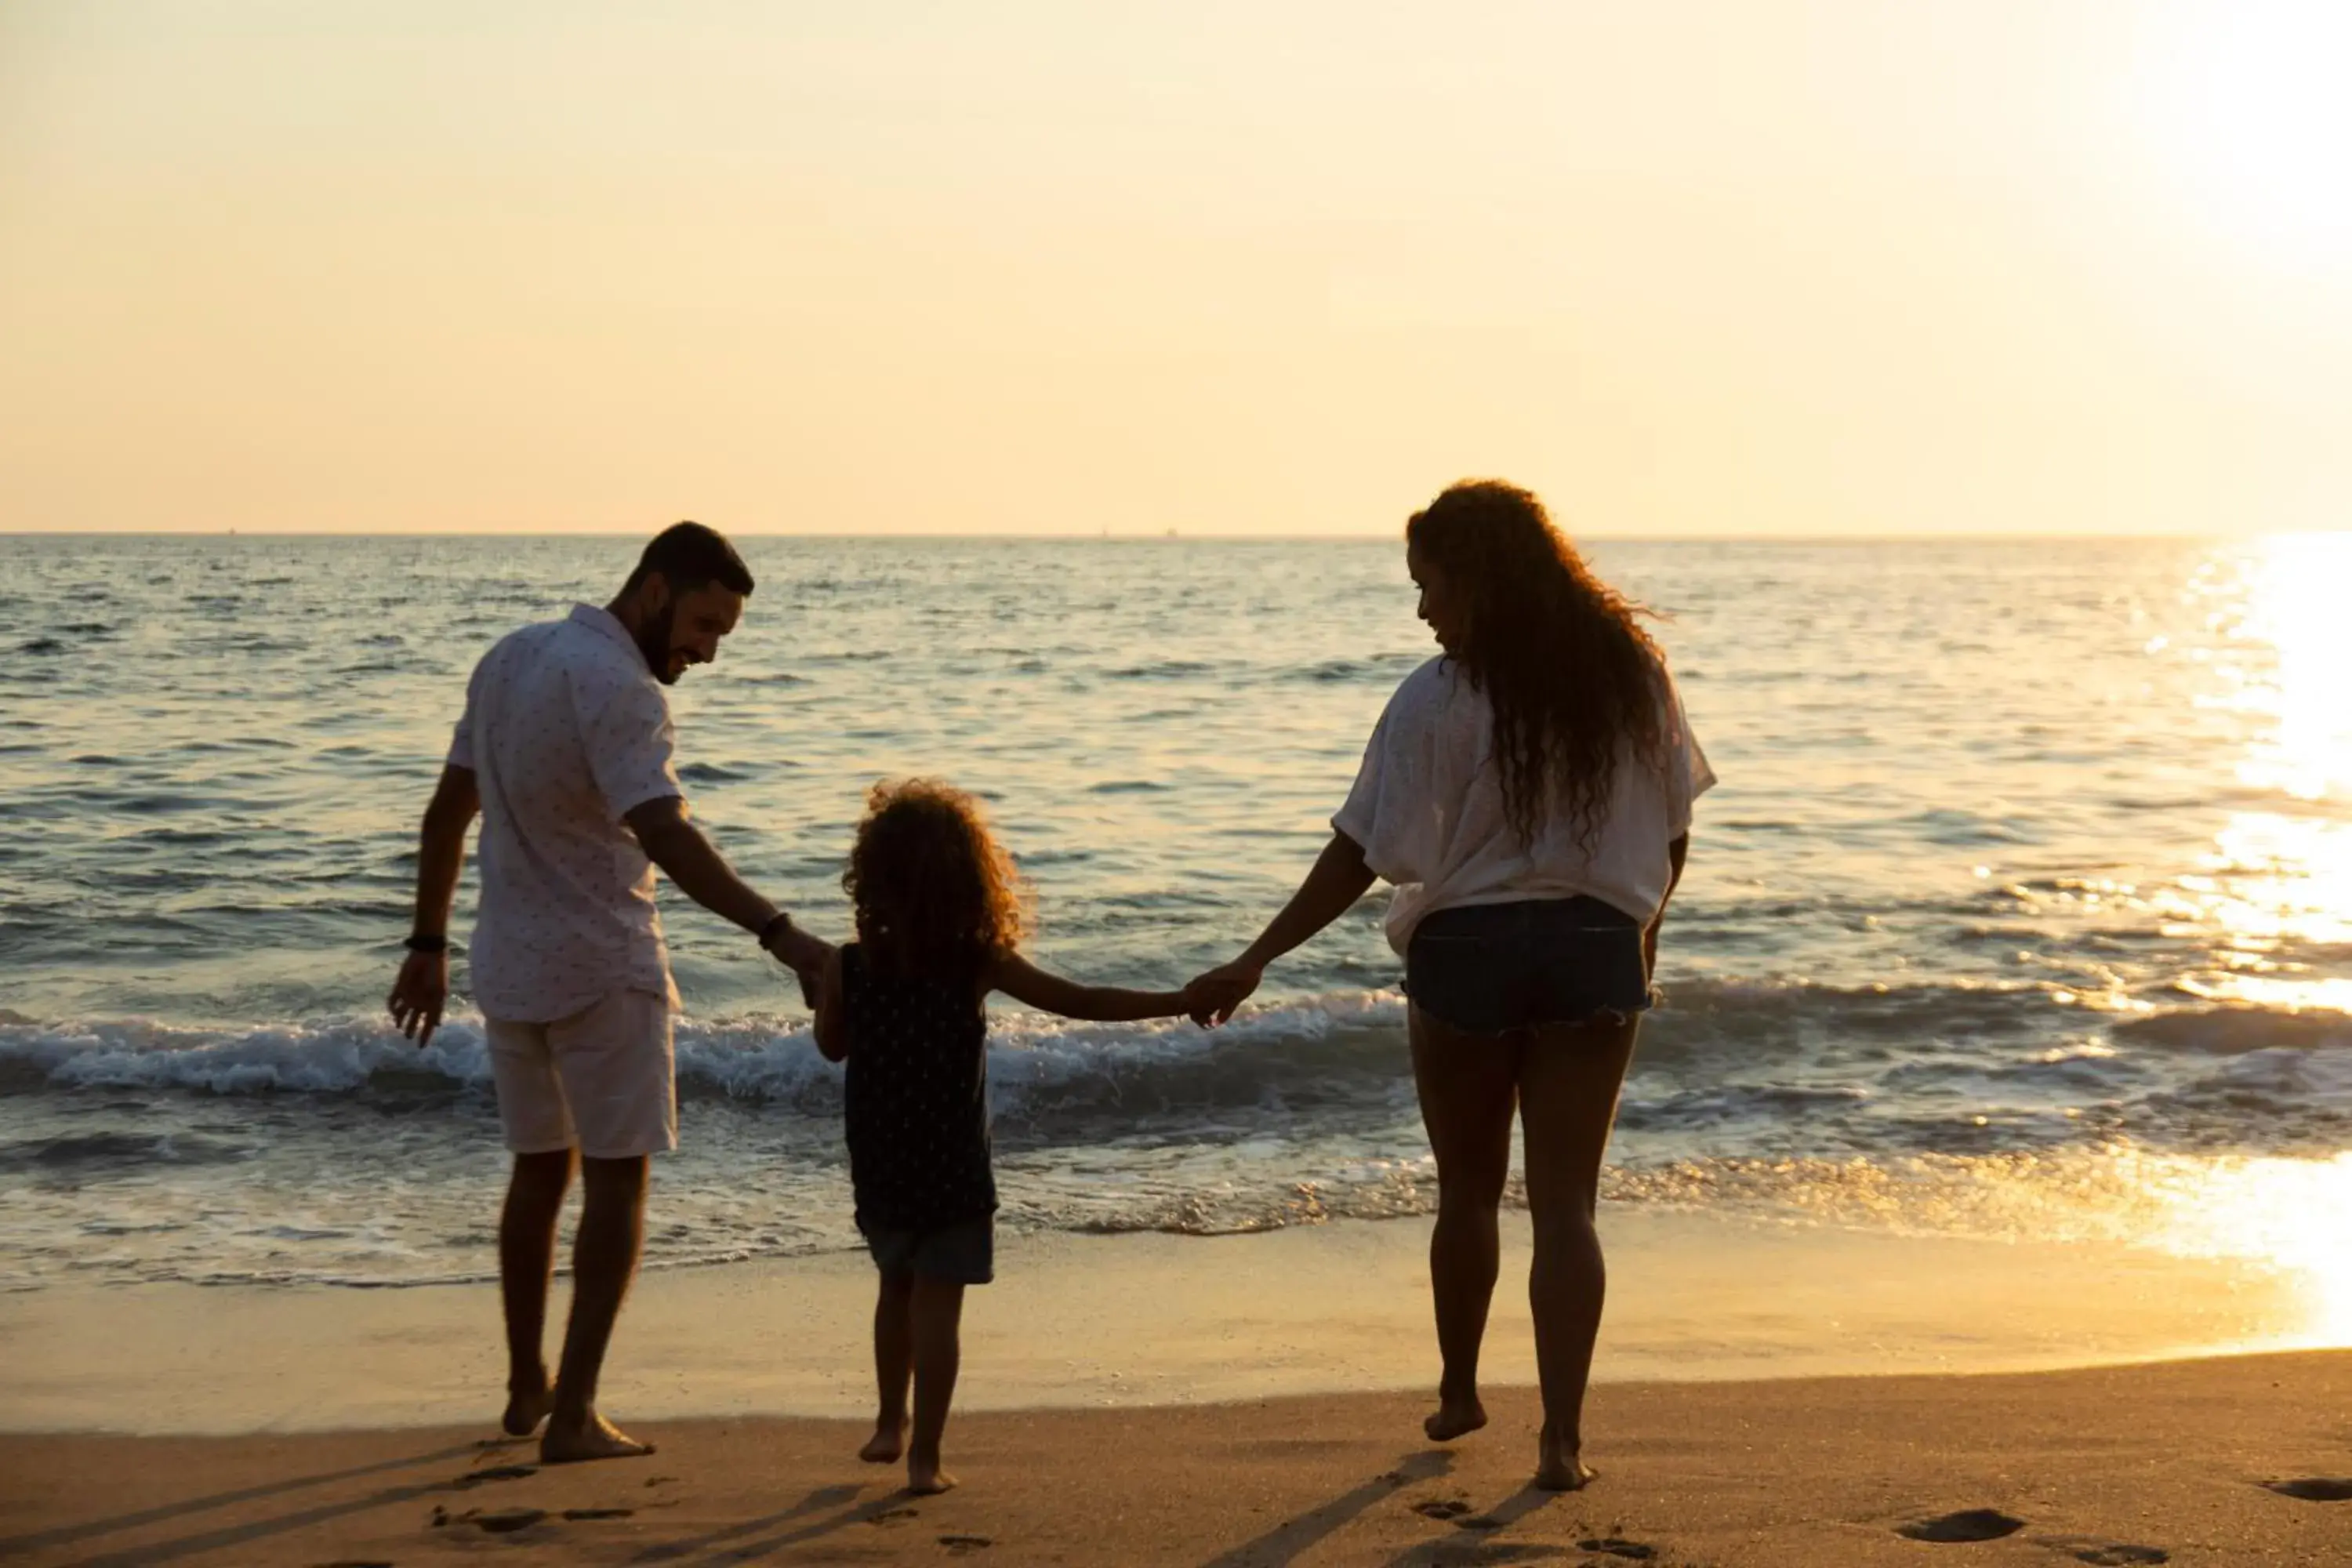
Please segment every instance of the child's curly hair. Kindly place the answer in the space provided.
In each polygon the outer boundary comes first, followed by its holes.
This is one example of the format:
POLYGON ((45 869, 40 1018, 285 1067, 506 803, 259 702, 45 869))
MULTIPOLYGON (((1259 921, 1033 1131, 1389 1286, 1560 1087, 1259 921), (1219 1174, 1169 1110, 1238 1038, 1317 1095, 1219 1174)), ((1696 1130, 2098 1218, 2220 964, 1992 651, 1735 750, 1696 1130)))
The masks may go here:
POLYGON ((936 779, 878 782, 868 794, 866 815, 858 826, 842 885, 853 902, 857 938, 875 963, 891 973, 944 977, 976 976, 988 962, 1016 950, 1027 928, 1026 888, 1011 858, 992 836, 977 799, 936 779))

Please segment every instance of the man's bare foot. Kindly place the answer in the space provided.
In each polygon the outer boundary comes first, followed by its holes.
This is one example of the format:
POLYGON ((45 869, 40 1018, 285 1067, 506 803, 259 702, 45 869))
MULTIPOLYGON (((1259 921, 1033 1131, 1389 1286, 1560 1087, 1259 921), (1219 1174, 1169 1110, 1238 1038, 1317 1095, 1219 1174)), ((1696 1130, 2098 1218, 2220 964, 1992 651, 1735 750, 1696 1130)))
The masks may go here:
POLYGON ((896 1420, 878 1420, 875 1432, 859 1451, 858 1459, 869 1463, 894 1463, 902 1456, 907 1421, 902 1417, 896 1420))
POLYGON ((913 1458, 909 1459, 908 1491, 915 1495, 935 1495, 946 1492, 959 1484, 956 1479, 943 1468, 936 1458, 926 1460, 913 1458))
POLYGON ((1489 1420, 1481 1402, 1474 1395, 1465 1400, 1442 1399, 1440 1409, 1424 1419, 1424 1433, 1432 1442, 1445 1442, 1484 1427, 1489 1420))
POLYGON ((1535 1486, 1541 1489, 1552 1491, 1580 1491, 1597 1478, 1597 1472, 1581 1461, 1577 1445, 1559 1438, 1548 1428, 1540 1435, 1538 1464, 1533 1480, 1535 1486))
POLYGON ((520 1437, 530 1436, 551 1411, 552 1404, 552 1389, 542 1373, 536 1389, 526 1384, 509 1385, 509 1400, 501 1419, 502 1429, 510 1436, 520 1437))
POLYGON ((654 1446, 633 1439, 593 1410, 582 1420, 551 1419, 541 1440, 541 1457, 543 1463, 555 1464, 651 1455, 654 1446))

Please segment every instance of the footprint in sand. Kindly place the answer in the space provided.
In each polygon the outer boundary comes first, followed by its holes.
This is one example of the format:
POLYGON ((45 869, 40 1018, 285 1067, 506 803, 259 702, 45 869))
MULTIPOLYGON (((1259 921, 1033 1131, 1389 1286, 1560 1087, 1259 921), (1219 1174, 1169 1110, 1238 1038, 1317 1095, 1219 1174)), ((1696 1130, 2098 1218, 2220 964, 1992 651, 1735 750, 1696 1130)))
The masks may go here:
POLYGON ((1608 1537, 1586 1539, 1578 1542, 1579 1550, 1635 1561, 1645 1561, 1654 1558, 1657 1550, 1651 1545, 1612 1535, 1608 1537))
POLYGON ((546 1510, 518 1508, 489 1511, 473 1515, 470 1521, 488 1533, 510 1533, 528 1528, 546 1519, 548 1515, 546 1510))
POLYGON ((566 1521, 579 1521, 612 1520, 632 1517, 635 1510, 626 1507, 590 1507, 565 1510, 562 1516, 566 1521))
POLYGON ((2332 1502, 2352 1500, 2352 1479, 2313 1477, 2262 1483, 2266 1489, 2282 1495, 2305 1501, 2332 1502))
POLYGON ((879 1526, 908 1521, 919 1517, 918 1510, 912 1508, 899 1507, 885 1509, 867 1516, 864 1521, 870 1525, 879 1526))
POLYGON ((2137 1545, 2115 1543, 2084 1548, 2074 1552, 2076 1559, 2095 1568, 2137 1568, 2140 1565, 2168 1563, 2170 1554, 2164 1549, 2137 1545))
POLYGON ((1470 1512, 1470 1505, 1465 1500, 1457 1499, 1426 1500, 1411 1505, 1411 1510, 1434 1521, 1454 1521, 1470 1512))
POLYGON ((962 1555, 993 1546, 992 1538, 982 1535, 949 1533, 938 1537, 939 1544, 946 1548, 950 1555, 962 1555))
POLYGON ((1910 1540, 1939 1543, 1981 1542, 2004 1538, 2023 1528, 2025 1521, 1995 1510, 1980 1509, 1958 1511, 1899 1526, 1895 1532, 1910 1540))
POLYGON ((504 1465, 468 1472, 452 1483, 456 1488, 466 1489, 487 1482, 524 1479, 537 1475, 537 1467, 526 1465, 504 1465))

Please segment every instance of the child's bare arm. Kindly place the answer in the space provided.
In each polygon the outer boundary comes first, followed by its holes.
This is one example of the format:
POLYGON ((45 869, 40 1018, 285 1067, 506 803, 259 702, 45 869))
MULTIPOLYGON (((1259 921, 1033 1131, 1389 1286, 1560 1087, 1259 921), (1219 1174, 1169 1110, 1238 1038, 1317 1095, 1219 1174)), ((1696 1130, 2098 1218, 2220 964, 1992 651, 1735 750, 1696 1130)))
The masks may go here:
POLYGON ((831 948, 823 969, 823 981, 814 1002, 814 1035, 818 1049, 829 1061, 843 1061, 851 1049, 842 989, 842 960, 839 947, 831 948))
POLYGON ((1106 1022, 1120 1022, 1183 1015, 1191 1011, 1182 992, 1152 992, 1082 984, 1038 968, 1015 952, 999 957, 990 974, 990 987, 1041 1010, 1073 1019, 1106 1022))

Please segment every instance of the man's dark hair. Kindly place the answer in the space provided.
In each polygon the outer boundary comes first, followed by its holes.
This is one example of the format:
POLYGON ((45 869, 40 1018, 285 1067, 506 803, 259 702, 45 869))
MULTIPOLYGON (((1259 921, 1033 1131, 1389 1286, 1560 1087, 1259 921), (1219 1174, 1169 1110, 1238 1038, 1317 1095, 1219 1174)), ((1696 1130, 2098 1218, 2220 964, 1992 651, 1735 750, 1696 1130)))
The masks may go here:
POLYGON ((739 595, 749 596, 754 589, 753 576, 733 546, 719 531, 689 520, 677 523, 656 535, 647 545, 622 591, 634 592, 653 572, 662 574, 673 593, 682 593, 715 583, 739 595))

